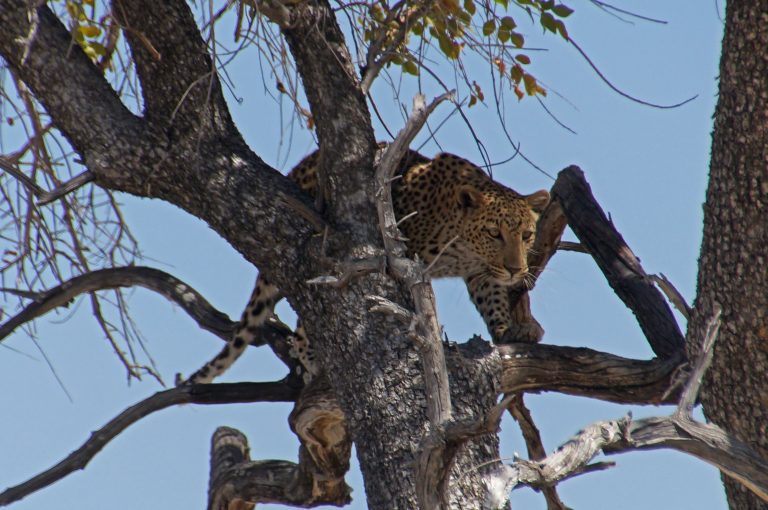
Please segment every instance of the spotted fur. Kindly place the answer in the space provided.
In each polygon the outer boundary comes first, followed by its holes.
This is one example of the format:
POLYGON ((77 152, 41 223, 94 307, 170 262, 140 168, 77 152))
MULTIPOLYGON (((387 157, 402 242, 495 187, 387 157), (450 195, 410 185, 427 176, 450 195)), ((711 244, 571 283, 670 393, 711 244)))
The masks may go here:
MULTIPOLYGON (((495 340, 501 340, 512 322, 506 288, 523 280, 528 273, 527 254, 534 240, 538 215, 549 202, 549 192, 541 190, 529 195, 522 195, 492 180, 480 168, 468 161, 452 154, 440 154, 431 160, 411 151, 401 163, 400 178, 394 181, 392 187, 395 214, 399 218, 415 213, 402 221, 400 227, 406 238, 410 256, 417 256, 430 266, 430 277, 462 277, 467 285, 471 299, 481 314, 495 340)), ((260 274, 251 298, 232 339, 216 358, 190 377, 188 381, 194 383, 209 382, 228 368, 249 344, 257 340, 258 327, 272 315, 274 306, 279 297, 279 290, 260 274)), ((299 163, 288 176, 310 195, 316 194, 318 153, 314 152, 299 163)), ((307 379, 318 372, 312 351, 301 327, 294 335, 292 352, 304 368, 304 375, 307 379)))

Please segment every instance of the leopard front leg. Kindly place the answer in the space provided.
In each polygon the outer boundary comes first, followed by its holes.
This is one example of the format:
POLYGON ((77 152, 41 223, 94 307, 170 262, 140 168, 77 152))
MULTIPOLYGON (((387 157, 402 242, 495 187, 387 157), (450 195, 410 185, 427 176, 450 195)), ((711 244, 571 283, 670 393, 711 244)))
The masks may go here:
POLYGON ((194 373, 185 381, 177 376, 177 385, 184 384, 193 384, 208 383, 226 371, 244 351, 249 345, 258 341, 257 333, 260 328, 274 312, 274 306, 280 297, 278 288, 270 283, 260 274, 257 279, 254 290, 231 339, 218 355, 194 373))
POLYGON ((519 301, 514 308, 510 308, 509 287, 502 285, 493 279, 482 274, 464 278, 470 297, 483 318, 494 342, 498 344, 519 343, 539 343, 545 331, 530 313, 530 305, 527 292, 519 301))

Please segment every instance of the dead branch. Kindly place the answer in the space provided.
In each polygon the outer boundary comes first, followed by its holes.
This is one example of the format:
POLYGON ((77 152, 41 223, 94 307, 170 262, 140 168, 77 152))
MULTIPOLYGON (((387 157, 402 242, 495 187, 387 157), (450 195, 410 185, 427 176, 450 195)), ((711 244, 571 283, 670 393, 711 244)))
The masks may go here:
MULTIPOLYGON (((653 404, 676 403, 680 391, 665 395, 680 365, 681 360, 669 359, 635 360, 589 349, 539 344, 510 344, 495 346, 502 362, 501 379, 501 390, 506 393, 550 391, 599 399, 617 403, 653 404)), ((484 343, 479 339, 474 342, 484 343)))
POLYGON ((285 461, 250 461, 247 440, 243 434, 236 430, 228 428, 219 428, 212 437, 211 470, 209 486, 209 510, 218 510, 236 508, 249 508, 258 503, 277 503, 295 506, 310 507, 322 504, 331 504, 339 506, 349 503, 351 490, 344 481, 344 476, 348 470, 351 447, 351 438, 346 427, 346 420, 326 377, 318 377, 313 379, 301 393, 289 418, 289 424, 301 441, 298 464, 285 461))
MULTIPOLYGON (((425 96, 419 94, 414 97, 413 107, 405 126, 390 145, 384 151, 375 174, 377 190, 376 201, 379 223, 389 264, 395 276, 404 282, 412 292, 415 314, 409 328, 410 335, 417 345, 424 365, 423 372, 427 405, 427 414, 431 428, 431 434, 441 435, 444 426, 451 421, 452 409, 445 357, 442 347, 441 330, 437 317, 435 296, 423 264, 404 257, 405 251, 398 229, 393 207, 390 185, 400 162, 407 153, 409 145, 426 121, 428 116, 440 103, 453 96, 453 91, 437 97, 427 106, 425 96)), ((415 468, 417 497, 421 508, 427 510, 442 508, 446 492, 445 488, 455 452, 445 449, 445 443, 439 440, 423 445, 427 461, 417 463, 415 468)))
POLYGON ((534 462, 520 461, 511 466, 502 467, 496 474, 502 481, 495 484, 510 490, 518 485, 523 484, 539 487, 552 486, 570 474, 584 470, 590 460, 602 450, 606 454, 648 449, 669 448, 693 455, 717 467, 723 472, 739 481, 764 500, 768 502, 768 461, 761 458, 748 446, 715 425, 698 423, 692 418, 692 411, 703 376, 710 362, 720 323, 720 311, 719 306, 708 324, 700 354, 694 365, 676 411, 670 417, 654 417, 632 422, 631 415, 622 419, 595 423, 589 426, 545 459, 534 462))
MULTIPOLYGON (((216 309, 196 290, 182 281, 167 273, 153 268, 138 266, 130 266, 98 270, 78 276, 50 289, 29 295, 34 301, 28 305, 19 313, 0 326, 0 340, 5 338, 21 325, 33 320, 58 307, 67 306, 73 299, 82 294, 102 290, 123 287, 139 286, 155 291, 177 304, 186 312, 204 329, 226 340, 230 338, 236 324, 223 313, 216 309)), ((275 333, 274 328, 266 328, 265 333, 275 333)), ((17 293, 12 289, 2 289, 2 291, 17 293)))
POLYGON ((668 305, 622 237, 615 228, 595 199, 581 169, 571 166, 560 172, 552 190, 553 200, 560 204, 571 228, 595 260, 616 294, 634 313, 642 330, 653 350, 659 357, 685 357, 684 339, 668 305))
MULTIPOLYGON (((519 426, 526 444, 529 460, 541 460, 546 458, 546 451, 544 448, 540 433, 534 422, 531 414, 524 401, 522 392, 511 401, 508 410, 519 426)), ((556 487, 543 487, 542 492, 547 504, 547 510, 567 510, 567 508, 560 499, 556 487)))
POLYGON ((90 438, 81 446, 60 462, 51 468, 16 486, 9 488, 0 494, 0 506, 6 506, 50 485, 75 471, 84 469, 93 457, 113 439, 134 423, 154 412, 179 404, 199 404, 203 405, 263 402, 294 402, 298 395, 297 389, 281 381, 256 383, 234 383, 210 385, 195 385, 183 386, 159 392, 144 400, 126 409, 98 430, 92 433, 90 438))

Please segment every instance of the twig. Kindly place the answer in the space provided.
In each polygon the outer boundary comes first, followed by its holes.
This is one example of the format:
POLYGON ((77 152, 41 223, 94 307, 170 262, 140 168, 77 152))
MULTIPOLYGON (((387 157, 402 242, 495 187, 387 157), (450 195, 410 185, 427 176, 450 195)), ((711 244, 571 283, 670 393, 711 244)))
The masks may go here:
POLYGON ((6 158, 0 157, 0 168, 21 182, 34 196, 38 198, 37 205, 45 205, 54 201, 76 190, 95 179, 94 174, 87 170, 62 184, 52 191, 45 191, 30 178, 22 172, 6 158))
POLYGON ((640 104, 660 109, 671 109, 680 107, 692 101, 698 97, 698 94, 691 97, 678 103, 667 105, 661 105, 645 101, 632 96, 624 92, 612 83, 608 79, 586 53, 573 39, 569 37, 568 40, 581 55, 604 83, 615 92, 621 96, 640 104))
POLYGON ((687 303, 682 295, 678 290, 667 278, 662 272, 660 275, 650 275, 650 277, 662 291, 677 310, 689 321, 693 310, 687 303))
POLYGON ((54 201, 66 195, 95 180, 95 176, 88 169, 69 180, 50 192, 44 192, 39 195, 37 205, 45 205, 54 201))
POLYGON ((156 393, 150 397, 126 409, 97 431, 77 449, 53 467, 18 485, 7 489, 0 494, 0 506, 6 506, 52 484, 77 470, 84 469, 93 457, 113 439, 134 423, 154 412, 179 404, 200 404, 205 405, 239 403, 268 402, 294 402, 298 394, 298 390, 280 381, 257 383, 230 383, 226 384, 182 386, 156 393))
MULTIPOLYGON (((540 433, 534 422, 529 410, 526 406, 523 399, 523 393, 520 393, 511 401, 508 410, 519 426, 526 444, 528 452, 528 456, 530 460, 540 460, 546 458, 546 451, 544 448, 540 433)), ((548 510, 567 510, 567 508, 560 499, 555 486, 542 488, 542 492, 546 501, 548 510)))
POLYGON ((577 242, 563 241, 558 242, 557 251, 567 251, 578 252, 588 254, 589 250, 582 244, 577 242))

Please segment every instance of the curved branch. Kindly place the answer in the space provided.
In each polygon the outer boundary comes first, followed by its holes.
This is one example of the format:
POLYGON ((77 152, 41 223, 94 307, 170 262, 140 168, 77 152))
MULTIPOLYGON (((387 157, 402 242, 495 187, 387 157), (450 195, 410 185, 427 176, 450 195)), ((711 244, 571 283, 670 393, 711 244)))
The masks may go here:
POLYGON ((150 397, 126 409, 100 429, 92 433, 90 438, 80 447, 56 465, 23 483, 7 489, 0 494, 0 506, 5 506, 21 499, 34 492, 50 485, 77 470, 84 469, 93 457, 113 439, 128 427, 151 413, 179 404, 200 404, 205 405, 239 403, 268 402, 292 402, 297 398, 299 390, 281 381, 257 383, 236 383, 182 386, 156 393, 150 397))
MULTIPOLYGON (((9 335, 18 327, 60 306, 67 306, 78 295, 96 291, 121 287, 140 286, 156 292, 177 304, 197 322, 200 327, 226 340, 230 338, 236 324, 225 315, 215 308, 196 290, 170 274, 154 268, 135 266, 97 270, 75 277, 55 287, 35 295, 34 301, 13 317, 0 326, 0 341, 9 335)), ((0 289, 0 291, 14 292, 10 289, 0 289)))

